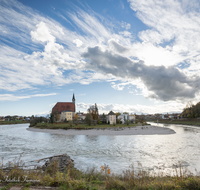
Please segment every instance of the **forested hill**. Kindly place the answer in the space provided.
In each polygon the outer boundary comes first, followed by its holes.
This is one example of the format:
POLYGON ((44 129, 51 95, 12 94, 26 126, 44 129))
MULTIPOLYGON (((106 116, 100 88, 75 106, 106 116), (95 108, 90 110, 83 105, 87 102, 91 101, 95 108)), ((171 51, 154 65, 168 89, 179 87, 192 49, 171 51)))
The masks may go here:
POLYGON ((195 118, 200 117, 200 102, 199 102, 195 105, 190 102, 189 102, 186 107, 186 109, 185 107, 181 115, 185 118, 195 118))

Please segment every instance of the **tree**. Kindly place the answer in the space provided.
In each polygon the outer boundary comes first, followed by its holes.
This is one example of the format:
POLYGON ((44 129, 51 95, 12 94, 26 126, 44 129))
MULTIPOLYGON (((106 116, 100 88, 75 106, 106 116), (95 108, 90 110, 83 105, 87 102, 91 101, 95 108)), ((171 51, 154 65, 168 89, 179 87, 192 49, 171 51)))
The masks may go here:
POLYGON ((103 112, 102 117, 102 123, 106 123, 106 116, 103 112))
POLYGON ((92 124, 93 120, 93 118, 91 114, 89 113, 87 113, 85 119, 86 124, 88 124, 90 126, 92 124))
POLYGON ((117 119, 116 123, 117 121, 117 124, 120 124, 121 123, 120 119, 117 119))
POLYGON ((74 122, 76 126, 78 123, 79 116, 76 114, 74 116, 74 122))
POLYGON ((98 120, 98 114, 99 116, 98 112, 98 108, 96 102, 95 105, 90 106, 88 110, 88 114, 89 112, 92 116, 93 120, 98 120))
POLYGON ((120 115, 122 114, 119 112, 114 113, 116 114, 116 118, 120 115))
POLYGON ((123 114, 128 114, 128 112, 123 112, 123 114))
POLYGON ((54 123, 54 114, 52 112, 50 115, 50 122, 53 123, 54 123))

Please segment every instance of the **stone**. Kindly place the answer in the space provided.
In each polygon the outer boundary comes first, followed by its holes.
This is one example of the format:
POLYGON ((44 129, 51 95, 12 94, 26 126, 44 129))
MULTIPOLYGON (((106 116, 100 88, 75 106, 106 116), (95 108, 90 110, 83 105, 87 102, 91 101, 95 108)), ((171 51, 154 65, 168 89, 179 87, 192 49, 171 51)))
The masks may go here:
POLYGON ((64 155, 59 155, 51 157, 49 157, 49 158, 42 167, 43 170, 45 171, 52 163, 56 161, 58 165, 57 165, 59 169, 59 171, 64 172, 69 166, 72 167, 74 166, 73 161, 75 161, 71 159, 70 156, 66 155, 68 154, 62 154, 64 155))

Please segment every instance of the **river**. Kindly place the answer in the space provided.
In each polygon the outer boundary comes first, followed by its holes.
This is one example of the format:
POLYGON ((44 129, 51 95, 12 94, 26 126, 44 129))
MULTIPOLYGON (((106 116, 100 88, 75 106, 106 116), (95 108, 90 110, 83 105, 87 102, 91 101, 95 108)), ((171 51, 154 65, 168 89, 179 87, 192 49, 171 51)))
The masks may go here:
POLYGON ((152 171, 157 171, 161 170, 165 172, 172 172, 175 165, 181 164, 183 168, 188 168, 190 171, 195 172, 195 170, 200 171, 200 127, 187 126, 183 125, 174 125, 158 124, 158 126, 172 128, 177 134, 164 135, 112 136, 88 136, 82 135, 70 136, 27 131, 26 129, 30 124, 17 124, 15 125, 0 125, 0 158, 3 158, 4 163, 11 161, 22 153, 23 153, 22 159, 27 163, 30 161, 36 160, 54 155, 57 155, 66 153, 74 160, 76 168, 84 170, 88 168, 95 167, 100 168, 104 163, 110 167, 113 172, 120 173, 124 170, 129 169, 130 164, 138 168, 138 163, 145 169, 152 171))

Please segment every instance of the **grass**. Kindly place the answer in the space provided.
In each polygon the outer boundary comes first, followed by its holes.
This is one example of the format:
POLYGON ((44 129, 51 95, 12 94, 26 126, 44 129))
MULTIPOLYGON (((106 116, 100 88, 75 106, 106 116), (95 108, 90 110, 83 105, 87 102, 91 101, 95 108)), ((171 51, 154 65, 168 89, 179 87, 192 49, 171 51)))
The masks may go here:
POLYGON ((30 121, 27 121, 17 120, 15 121, 0 121, 0 125, 6 125, 13 124, 17 124, 30 123, 30 121))
MULTIPOLYGON (((54 124, 48 123, 37 123, 34 127, 42 129, 67 129, 65 130, 70 129, 98 129, 115 128, 132 127, 134 127, 142 124, 130 124, 129 125, 125 124, 118 124, 114 125, 110 124, 107 124, 93 125, 90 126, 86 124, 81 124, 75 125, 74 123, 71 127, 69 124, 65 123, 52 123, 54 124)), ((141 125, 145 125, 145 123, 143 124, 141 125)))
MULTIPOLYGON (((190 125, 196 126, 200 126, 200 120, 198 119, 186 119, 184 120, 178 119, 176 120, 159 120, 159 123, 174 124, 190 125)), ((157 122, 156 120, 155 122, 157 122)))
POLYGON ((175 175, 170 175, 166 176, 161 172, 157 174, 151 173, 145 171, 141 168, 137 173, 132 165, 128 170, 124 171, 119 175, 113 173, 111 168, 105 164, 97 169, 93 168, 86 171, 80 171, 73 167, 68 167, 63 173, 58 171, 57 162, 48 167, 53 167, 43 172, 39 169, 31 170, 24 170, 17 165, 19 164, 13 163, 13 168, 9 171, 4 171, 2 165, 0 165, 0 185, 3 186, 2 190, 6 190, 13 186, 23 186, 24 189, 28 189, 32 186, 46 186, 59 187, 60 190, 100 190, 102 189, 113 190, 175 190, 187 189, 188 190, 195 190, 200 189, 200 175, 194 175, 184 170, 180 166, 174 169, 175 175), (18 183, 9 183, 5 181, 6 176, 11 179, 19 179, 22 180, 18 183), (38 182, 24 181, 24 176, 28 176, 25 179, 35 181, 33 180, 38 180, 38 182))

